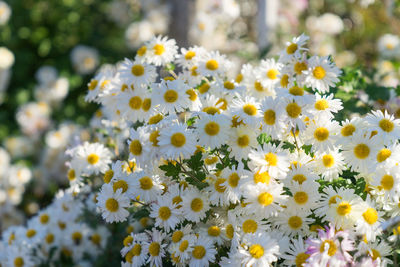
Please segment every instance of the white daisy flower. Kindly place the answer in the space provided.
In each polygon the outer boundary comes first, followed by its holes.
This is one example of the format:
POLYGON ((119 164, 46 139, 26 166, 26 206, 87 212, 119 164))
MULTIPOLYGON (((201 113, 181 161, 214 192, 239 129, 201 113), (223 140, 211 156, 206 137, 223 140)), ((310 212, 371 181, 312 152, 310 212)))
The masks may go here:
POLYGON ((197 237, 193 234, 185 234, 175 246, 174 244, 171 248, 171 255, 175 255, 173 256, 179 258, 181 262, 185 262, 190 259, 195 244, 197 240, 197 237))
POLYGON ((255 127, 259 126, 261 114, 260 113, 260 105, 254 98, 246 96, 244 99, 238 95, 238 99, 234 99, 233 101, 231 110, 230 110, 232 115, 238 116, 239 118, 238 120, 248 125, 255 127))
POLYGON ((296 238, 292 238, 291 240, 291 244, 289 245, 289 249, 284 253, 286 254, 281 255, 281 258, 285 259, 284 263, 288 266, 303 266, 306 262, 310 255, 306 253, 307 249, 304 241, 301 235, 300 235, 296 238))
POLYGON ((339 81, 339 77, 342 71, 334 65, 328 57, 322 57, 314 56, 309 59, 308 70, 304 71, 304 73, 306 76, 305 83, 315 91, 319 92, 324 93, 328 92, 330 87, 334 87, 339 81))
POLYGON ((146 64, 141 62, 137 60, 133 61, 126 58, 121 64, 118 71, 120 79, 127 84, 133 84, 133 88, 139 88, 150 84, 154 82, 157 76, 156 69, 153 65, 146 64))
POLYGON ((298 210, 296 206, 292 205, 287 205, 289 206, 277 215, 279 216, 271 218, 274 225, 278 228, 280 232, 291 237, 295 236, 299 234, 307 235, 309 231, 309 226, 314 220, 310 218, 306 218, 311 214, 311 211, 302 209, 298 210))
POLYGON ((134 159, 137 163, 141 164, 146 165, 149 159, 150 147, 151 145, 149 141, 149 135, 145 128, 141 127, 136 130, 135 131, 132 127, 130 130, 130 136, 127 142, 128 143, 129 151, 129 160, 133 160, 134 159))
POLYGON ((199 140, 199 145, 206 147, 210 147, 212 149, 216 148, 225 143, 227 136, 229 136, 229 122, 228 118, 224 115, 220 114, 211 115, 207 114, 201 114, 199 120, 196 124, 197 127, 195 131, 199 140))
POLYGON ((243 80, 242 84, 247 87, 247 93, 252 96, 258 99, 261 99, 267 96, 274 96, 275 94, 275 90, 266 86, 263 85, 262 80, 259 76, 258 73, 258 68, 255 68, 249 64, 244 64, 242 67, 241 72, 242 77, 243 75, 243 80))
POLYGON ((267 133, 269 135, 274 139, 280 139, 286 127, 284 123, 284 111, 282 105, 277 101, 271 97, 265 97, 261 103, 260 109, 262 118, 261 122, 262 124, 262 131, 267 133))
POLYGON ((187 85, 180 78, 175 80, 164 80, 158 84, 153 84, 152 99, 154 102, 154 106, 158 108, 160 112, 164 113, 168 113, 172 114, 176 112, 181 112, 190 107, 191 103, 186 92, 191 88, 187 85))
POLYGON ((208 198, 207 194, 204 193, 206 192, 201 192, 196 189, 192 188, 194 189, 189 189, 185 191, 184 195, 182 197, 183 201, 182 202, 183 214, 186 219, 193 222, 198 222, 204 218, 205 218, 206 214, 210 207, 208 198))
POLYGON ((180 212, 172 201, 171 197, 165 195, 157 197, 157 202, 152 204, 151 207, 150 217, 155 218, 155 226, 160 227, 167 231, 175 229, 175 227, 180 221, 180 212))
POLYGON ((318 153, 311 163, 312 168, 316 173, 321 175, 325 180, 330 181, 336 179, 341 175, 343 170, 345 169, 345 165, 343 156, 337 149, 333 149, 335 150, 330 150, 322 153, 318 153))
POLYGON ((160 151, 166 158, 171 159, 178 159, 179 157, 186 158, 190 157, 196 150, 194 134, 193 134, 192 130, 187 129, 185 125, 175 123, 168 128, 162 129, 158 138, 159 142, 158 143, 160 147, 160 151))
POLYGON ((268 59, 264 60, 261 60, 260 65, 258 69, 259 73, 259 76, 264 86, 269 87, 267 88, 273 89, 279 82, 279 77, 280 71, 282 68, 282 64, 278 62, 275 61, 275 59, 268 59))
POLYGON ((334 95, 333 94, 322 96, 319 94, 315 94, 316 97, 314 105, 314 109, 313 113, 314 113, 316 117, 325 117, 332 118, 335 116, 331 113, 336 113, 339 111, 343 109, 342 102, 340 99, 334 99, 334 95))
POLYGON ((111 162, 112 153, 102 144, 98 143, 91 143, 85 142, 84 144, 74 148, 72 151, 73 154, 71 162, 71 167, 81 173, 88 175, 103 173, 108 169, 108 166, 111 162))
POLYGON ((97 197, 97 205, 100 209, 102 213, 102 217, 108 222, 120 222, 125 221, 129 214, 129 212, 125 209, 130 206, 130 202, 127 196, 122 193, 122 189, 118 189, 115 193, 111 184, 103 184, 100 192, 97 197))
POLYGON ((193 247, 191 258, 189 264, 189 266, 198 267, 202 267, 209 266, 209 263, 214 263, 217 252, 215 248, 211 239, 207 237, 205 237, 199 236, 195 242, 195 243, 193 247))
POLYGON ((165 242, 166 234, 159 231, 154 228, 153 227, 152 231, 145 231, 149 234, 150 238, 150 240, 143 245, 143 249, 149 253, 149 259, 148 257, 147 262, 150 266, 154 266, 158 267, 163 266, 162 259, 166 256, 166 252, 165 250, 167 245, 165 242))
POLYGON ((252 150, 249 155, 250 161, 250 165, 252 169, 258 170, 261 172, 267 171, 271 176, 275 178, 279 178, 285 176, 290 166, 288 157, 288 153, 286 151, 282 150, 281 145, 276 146, 269 143, 268 144, 264 144, 263 148, 258 148, 258 150, 252 150))
POLYGON ((303 51, 307 51, 308 49, 304 47, 309 38, 310 37, 306 36, 304 33, 297 37, 294 37, 291 42, 287 42, 286 45, 286 49, 282 51, 279 60, 279 62, 288 62, 292 60, 293 59, 300 58, 303 51))
POLYGON ((9 246, 5 248, 4 257, 4 262, 6 266, 13 266, 17 267, 22 266, 27 267, 31 267, 35 266, 35 264, 30 254, 28 249, 23 247, 24 246, 9 246))
POLYGON ((321 152, 329 150, 333 150, 335 148, 336 138, 339 129, 339 125, 337 122, 326 117, 319 117, 311 121, 307 127, 306 131, 304 133, 305 138, 304 143, 313 145, 311 150, 321 152))
POLYGON ((385 113, 381 113, 383 112, 379 110, 377 111, 371 111, 371 113, 366 116, 365 120, 368 124, 368 129, 372 130, 377 132, 376 137, 384 143, 384 144, 389 145, 396 141, 396 140, 400 139, 400 119, 396 119, 393 115, 388 114, 385 109, 385 113))
POLYGON ((367 195, 367 199, 359 204, 359 206, 355 208, 361 214, 357 216, 356 227, 356 234, 364 235, 367 241, 375 241, 376 236, 381 235, 381 224, 383 221, 383 212, 377 210, 375 203, 371 200, 369 195, 367 195))
POLYGON ((165 65, 173 61, 177 53, 177 48, 175 39, 169 39, 165 36, 166 37, 157 36, 150 40, 146 44, 146 53, 144 56, 147 62, 156 66, 160 66, 165 65))
POLYGON ((318 200, 320 196, 318 192, 319 185, 316 181, 307 180, 300 184, 293 181, 287 185, 292 195, 289 199, 289 201, 294 207, 308 211, 318 206, 318 200))
POLYGON ((198 71, 201 75, 206 76, 222 77, 228 70, 231 64, 228 60, 227 60, 225 55, 221 55, 218 51, 207 52, 199 61, 199 64, 198 71))
POLYGON ((231 128, 229 138, 226 142, 231 150, 231 154, 238 160, 247 159, 250 152, 252 148, 257 147, 258 143, 257 138, 258 131, 247 125, 240 125, 235 128, 231 128))
POLYGON ((136 197, 140 197, 140 199, 146 202, 150 202, 155 201, 162 191, 162 185, 159 176, 155 175, 151 175, 150 173, 143 171, 139 171, 132 174, 132 178, 134 185, 134 191, 133 195, 136 197))
POLYGON ((302 184, 307 181, 315 181, 320 178, 319 177, 309 169, 308 165, 301 165, 296 163, 296 167, 291 167, 284 180, 285 186, 288 186, 291 182, 295 182, 301 185, 302 184))
POLYGON ((238 250, 239 256, 242 260, 240 261, 247 266, 261 267, 264 266, 271 266, 272 262, 278 261, 277 255, 279 255, 279 246, 277 241, 269 236, 268 233, 260 233, 250 235, 246 235, 243 241, 238 250))
POLYGON ((372 180, 370 185, 375 186, 379 189, 384 192, 385 197, 397 202, 399 200, 400 184, 400 172, 399 174, 400 169, 399 166, 395 166, 391 168, 381 168, 377 170, 376 171, 373 175, 373 180, 372 180))

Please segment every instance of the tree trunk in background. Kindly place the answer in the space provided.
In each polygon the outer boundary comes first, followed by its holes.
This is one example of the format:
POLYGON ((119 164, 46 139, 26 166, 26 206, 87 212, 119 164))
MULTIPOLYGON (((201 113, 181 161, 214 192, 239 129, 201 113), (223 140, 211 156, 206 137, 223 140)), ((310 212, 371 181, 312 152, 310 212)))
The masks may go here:
POLYGON ((189 47, 189 42, 188 40, 189 36, 189 32, 190 16, 193 4, 193 0, 170 0, 169 2, 171 6, 171 19, 169 35, 170 38, 174 38, 177 42, 177 45, 181 47, 189 47))
POLYGON ((274 30, 276 26, 278 19, 278 12, 279 0, 258 0, 258 15, 257 19, 258 39, 258 43, 259 51, 265 50, 268 46, 268 45, 272 43, 274 37, 274 30))

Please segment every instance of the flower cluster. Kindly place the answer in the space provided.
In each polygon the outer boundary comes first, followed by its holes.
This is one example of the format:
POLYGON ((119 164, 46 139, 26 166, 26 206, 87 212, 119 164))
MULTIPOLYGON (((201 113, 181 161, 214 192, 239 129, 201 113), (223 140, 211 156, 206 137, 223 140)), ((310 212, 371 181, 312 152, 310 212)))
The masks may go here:
MULTIPOLYGON (((384 232, 398 223, 400 186, 399 166, 400 156, 400 122, 387 112, 373 111, 363 118, 356 117, 339 122, 334 117, 342 108, 342 102, 328 92, 335 87, 341 73, 330 57, 307 56, 306 44, 309 37, 302 35, 289 41, 277 59, 264 59, 256 66, 245 64, 236 77, 230 77, 229 71, 233 64, 224 55, 195 46, 178 50, 175 41, 164 37, 154 37, 139 49, 134 59, 126 59, 112 68, 104 68, 89 82, 86 100, 102 105, 91 124, 98 129, 95 142, 81 142, 67 151, 70 157, 68 174, 72 195, 87 195, 86 201, 93 211, 97 210, 108 224, 128 221, 131 231, 124 239, 120 252, 123 258, 121 266, 161 266, 168 263, 177 266, 207 266, 212 263, 222 266, 270 266, 276 262, 284 266, 384 266, 391 262, 392 242, 396 242, 400 229, 396 227, 392 234, 384 232), (385 228, 380 224, 387 220, 385 228)), ((72 237, 71 255, 77 263, 82 259, 76 249, 86 251, 83 232, 78 242, 69 231, 57 244, 59 250, 72 237)), ((23 242, 15 242, 19 245, 6 245, 8 250, 20 248, 23 242)), ((41 244, 33 246, 31 251, 41 249, 41 244)), ((31 222, 25 230, 38 225, 31 222)), ((53 212, 63 212, 63 207, 53 212)))

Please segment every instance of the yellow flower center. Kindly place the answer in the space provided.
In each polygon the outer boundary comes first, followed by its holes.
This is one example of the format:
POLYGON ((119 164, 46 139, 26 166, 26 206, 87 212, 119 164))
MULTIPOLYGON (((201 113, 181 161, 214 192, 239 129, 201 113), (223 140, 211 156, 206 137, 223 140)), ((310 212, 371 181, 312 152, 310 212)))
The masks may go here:
POLYGON ((131 73, 135 76, 142 76, 144 73, 144 67, 141 65, 133 65, 131 69, 131 73))
POLYGON ((164 207, 160 207, 158 214, 159 214, 159 218, 160 218, 165 221, 169 219, 171 215, 171 210, 166 206, 162 206, 164 207))
POLYGON ((186 251, 187 247, 188 249, 189 244, 188 240, 183 240, 180 245, 179 248, 180 252, 182 252, 186 251))
POLYGON ((42 224, 46 224, 48 223, 50 218, 49 215, 45 214, 43 214, 38 218, 40 219, 40 223, 42 224))
POLYGON ((262 82, 256 81, 254 84, 254 86, 255 90, 259 92, 263 92, 265 90, 261 83, 262 82))
POLYGON ((132 141, 129 146, 129 149, 131 153, 132 154, 136 156, 138 156, 142 154, 142 146, 139 140, 132 140, 132 141))
POLYGON ((191 51, 187 51, 185 55, 185 59, 187 60, 191 60, 196 54, 195 52, 190 50, 191 51))
POLYGON ((258 226, 257 222, 251 219, 249 219, 244 221, 242 226, 244 233, 255 233, 257 231, 258 227, 258 226))
POLYGON ((327 240, 323 241, 323 242, 320 247, 320 251, 322 254, 325 250, 325 244, 328 244, 329 246, 328 251, 328 255, 331 256, 335 255, 336 251, 337 251, 337 247, 333 240, 327 240))
POLYGON ((391 151, 389 149, 385 148, 382 149, 378 152, 377 157, 376 156, 378 162, 382 162, 384 161, 391 156, 391 151))
POLYGON ((16 257, 14 260, 14 266, 16 267, 20 267, 24 266, 24 261, 22 257, 16 257))
POLYGON ((218 123, 211 121, 212 122, 208 122, 205 126, 204 129, 207 134, 211 136, 214 136, 218 134, 220 130, 220 127, 218 123))
POLYGON ((329 200, 329 205, 335 204, 337 203, 337 199, 342 199, 342 197, 338 195, 336 195, 332 196, 329 200))
POLYGON ((307 193, 303 191, 298 191, 300 192, 296 192, 293 197, 296 203, 301 205, 307 203, 308 201, 308 195, 307 193))
POLYGON ((296 256, 295 261, 296 267, 303 267, 303 265, 309 257, 310 255, 303 252, 300 253, 296 256))
POLYGON ((286 106, 286 111, 287 113, 291 118, 295 118, 299 117, 299 116, 301 112, 302 111, 300 106, 296 103, 290 103, 286 106))
POLYGON ((203 83, 203 84, 198 87, 200 88, 198 88, 200 93, 203 94, 207 92, 208 92, 208 91, 210 88, 210 84, 206 83, 203 83))
POLYGON ((373 208, 368 208, 362 215, 364 219, 368 224, 372 225, 376 223, 378 219, 378 215, 377 211, 373 208))
POLYGON ((249 251, 249 252, 253 258, 257 259, 261 258, 264 254, 264 249, 261 245, 257 244, 254 244, 250 246, 249 251))
POLYGON ((221 231, 221 229, 217 226, 210 226, 208 229, 208 235, 215 237, 219 236, 221 231))
POLYGON ((327 140, 329 136, 329 130, 324 127, 321 127, 317 128, 314 132, 314 138, 317 140, 321 142, 327 140))
POLYGON ((150 190, 153 186, 153 182, 151 178, 147 176, 145 176, 139 179, 140 184, 140 188, 144 190, 150 190))
POLYGON ((305 181, 307 180, 306 176, 305 176, 302 174, 297 174, 293 176, 292 180, 298 182, 300 184, 301 184, 305 181))
POLYGON ((264 112, 264 122, 269 125, 274 125, 276 120, 276 114, 274 110, 270 109, 264 112))
POLYGON ((192 252, 193 257, 197 259, 201 259, 205 256, 206 252, 205 248, 202 246, 195 246, 192 252))
POLYGON ((140 96, 136 96, 132 97, 129 101, 129 107, 134 110, 139 110, 141 108, 142 104, 142 100, 140 96))
POLYGON ((324 99, 319 99, 321 100, 316 101, 315 105, 315 109, 320 110, 324 110, 328 108, 329 108, 329 103, 328 101, 324 99))
POLYGON ((229 176, 228 181, 229 185, 233 188, 236 188, 238 185, 240 178, 238 174, 237 173, 233 173, 229 176))
POLYGON ((75 244, 80 244, 80 243, 82 239, 83 238, 82 233, 78 232, 73 232, 75 233, 72 233, 71 237, 75 244))
POLYGON ((112 169, 110 169, 106 171, 104 175, 104 178, 103 179, 104 183, 109 183, 113 177, 114 175, 114 173, 112 169))
POLYGON ((168 103, 173 103, 177 101, 178 97, 178 93, 174 90, 167 90, 164 95, 164 100, 168 103))
POLYGON ((219 109, 215 107, 214 107, 210 106, 212 107, 208 107, 202 108, 204 109, 202 110, 208 114, 213 115, 217 113, 220 113, 219 109))
POLYGON ((195 91, 192 89, 190 89, 186 91, 186 94, 190 97, 188 98, 192 101, 195 101, 197 99, 197 95, 195 91))
POLYGON ((370 148, 365 144, 359 144, 354 147, 354 152, 355 156, 359 159, 364 159, 368 157, 370 153, 370 148))
POLYGON ((137 55, 142 56, 146 53, 147 49, 147 47, 145 46, 140 47, 137 51, 137 55))
POLYGON ((273 80, 277 78, 277 75, 280 73, 275 69, 271 69, 267 71, 266 75, 269 79, 273 80))
POLYGON ((294 86, 290 88, 289 91, 290 94, 296 96, 303 96, 304 94, 304 89, 298 86, 294 86))
POLYGON ((176 147, 180 147, 184 146, 186 142, 186 138, 184 134, 177 132, 179 133, 175 133, 172 135, 170 140, 172 145, 176 147))
POLYGON ((243 106, 243 110, 247 115, 251 116, 255 116, 257 112, 257 108, 254 105, 250 104, 246 104, 243 106))
POLYGON ((142 107, 141 105, 142 110, 146 112, 150 110, 151 106, 151 98, 145 98, 142 103, 142 107))
POLYGON ((149 246, 149 254, 154 257, 157 257, 159 255, 160 251, 160 244, 157 242, 152 242, 149 246))
POLYGON ((268 172, 264 172, 260 173, 259 171, 257 172, 253 175, 253 180, 255 184, 260 183, 269 184, 271 178, 268 172))
POLYGON ((371 249, 372 254, 372 256, 370 252, 369 254, 371 255, 371 258, 375 261, 376 259, 381 257, 380 252, 374 249, 371 249))
POLYGON ((160 44, 155 44, 153 47, 154 54, 158 55, 162 55, 165 51, 165 49, 164 45, 160 44))
POLYGON ((343 202, 339 204, 337 208, 337 213, 342 216, 344 216, 350 213, 352 208, 350 204, 347 202, 343 202))
POLYGON ((226 230, 226 236, 230 239, 232 239, 234 235, 234 229, 232 225, 233 224, 228 224, 226 227, 225 232, 226 230))
POLYGON ((172 236, 172 241, 175 243, 177 243, 182 239, 183 235, 184 235, 182 231, 178 230, 179 231, 175 231, 172 236))
POLYGON ((221 185, 227 180, 223 178, 218 178, 215 183, 214 186, 215 190, 220 193, 224 193, 226 189, 226 187, 221 185))
POLYGON ((152 132, 151 133, 149 136, 149 140, 152 144, 154 147, 158 147, 158 138, 160 135, 158 130, 156 130, 152 132))
POLYGON ((386 132, 390 132, 393 131, 394 127, 394 123, 388 119, 384 118, 385 119, 382 119, 379 123, 380 128, 384 131, 386 132))
POLYGON ((280 82, 280 85, 285 88, 288 86, 289 82, 289 76, 287 74, 283 74, 285 75, 282 75, 280 82))
POLYGON ((288 225, 293 229, 299 229, 302 225, 303 222, 301 217, 297 216, 291 216, 288 221, 288 225))
POLYGON ((100 159, 98 155, 91 153, 93 154, 88 155, 87 159, 88 163, 92 165, 96 164, 99 160, 100 159))
POLYGON ((314 68, 313 72, 313 76, 317 79, 322 79, 326 76, 326 72, 325 70, 322 66, 318 66, 314 68))
POLYGON ((128 184, 127 182, 123 180, 118 180, 120 181, 116 181, 113 185, 113 189, 115 193, 118 189, 122 189, 122 193, 125 193, 128 189, 128 184))
POLYGON ((30 229, 26 231, 26 237, 31 238, 35 236, 36 234, 36 230, 32 229, 30 229))
POLYGON ((243 135, 243 136, 238 137, 237 142, 238 146, 243 148, 248 146, 250 142, 250 140, 248 136, 247 135, 243 135))
POLYGON ((101 235, 94 233, 96 234, 93 234, 90 238, 93 244, 98 245, 102 244, 101 243, 101 235))
POLYGON ((206 68, 209 70, 213 71, 218 69, 219 65, 217 61, 213 59, 209 60, 206 63, 206 68))
POLYGON ((334 157, 332 155, 328 154, 327 154, 322 157, 322 159, 323 165, 327 168, 329 168, 333 166, 335 162, 334 157))
POLYGON ((227 90, 231 90, 235 89, 235 87, 234 83, 233 83, 229 81, 225 81, 224 84, 224 88, 229 89, 227 90))
POLYGON ((261 193, 258 197, 258 201, 260 205, 261 204, 263 206, 268 206, 273 203, 274 198, 273 197, 270 193, 266 192, 261 193))
POLYGON ((93 90, 97 87, 98 83, 98 81, 93 79, 92 79, 88 85, 88 89, 92 91, 93 90))
POLYGON ((141 253, 142 248, 140 244, 135 244, 131 251, 132 251, 133 256, 139 256, 141 253))
POLYGON ((191 210, 195 212, 200 212, 203 208, 203 200, 200 198, 194 198, 191 202, 191 210))
POLYGON ((46 243, 50 244, 54 242, 54 235, 50 233, 47 235, 46 235, 45 239, 46 243))
POLYGON ((240 73, 236 76, 235 81, 235 82, 240 83, 243 79, 243 74, 240 73))
POLYGON ((394 180, 393 176, 387 174, 383 176, 381 180, 381 185, 384 190, 388 191, 392 189, 394 185, 394 180))
POLYGON ((301 75, 304 70, 307 70, 307 64, 304 62, 296 62, 294 66, 294 70, 297 75, 301 75))
POLYGON ((149 118, 149 120, 148 124, 153 125, 153 124, 157 124, 159 122, 164 118, 162 114, 157 114, 149 118))
POLYGON ((123 244, 125 247, 129 246, 132 242, 133 241, 133 237, 129 235, 130 236, 128 236, 123 240, 123 244))
POLYGON ((295 43, 292 43, 288 46, 287 46, 286 50, 287 54, 291 55, 292 54, 293 54, 297 51, 298 47, 299 46, 295 43))
POLYGON ((277 166, 278 159, 277 155, 273 154, 275 153, 270 152, 266 154, 265 154, 264 158, 267 162, 269 166, 277 166))
POLYGON ((118 211, 119 207, 119 204, 117 200, 113 198, 110 198, 106 200, 105 205, 106 209, 111 212, 115 212, 118 211))
POLYGON ((343 126, 341 130, 341 134, 345 137, 351 136, 355 131, 356 130, 355 126, 351 125, 353 124, 349 124, 344 126, 343 126))

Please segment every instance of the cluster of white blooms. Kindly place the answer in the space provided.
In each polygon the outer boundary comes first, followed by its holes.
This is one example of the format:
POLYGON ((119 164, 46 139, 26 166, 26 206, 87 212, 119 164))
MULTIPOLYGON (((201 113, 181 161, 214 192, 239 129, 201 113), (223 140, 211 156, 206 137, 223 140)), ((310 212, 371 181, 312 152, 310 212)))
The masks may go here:
MULTIPOLYGON (((196 46, 179 50, 174 40, 156 36, 139 49, 134 59, 126 59, 114 68, 104 68, 90 81, 86 100, 102 104, 91 124, 98 129, 94 142, 79 142, 67 151, 70 156, 68 176, 71 187, 68 195, 88 196, 85 202, 90 209, 98 211, 107 223, 129 222, 131 233, 125 237, 121 250, 122 266, 163 265, 188 266, 272 266, 275 262, 282 266, 385 266, 392 261, 390 256, 400 230, 397 219, 400 214, 399 198, 400 194, 400 122, 387 112, 373 111, 363 118, 356 117, 338 123, 334 115, 342 109, 342 103, 328 92, 339 82, 340 71, 329 57, 308 56, 306 44, 309 37, 302 35, 287 42, 278 59, 263 59, 257 67, 246 63, 235 78, 228 75, 232 64, 225 55, 196 46), (383 233, 392 222, 396 227, 392 234, 383 233)), ((59 251, 67 244, 71 244, 67 249, 77 263, 80 259, 80 251, 86 251, 84 233, 79 234, 69 231, 56 243, 59 251)), ((39 223, 30 222, 20 238, 26 240, 26 230, 31 228, 45 236, 46 231, 41 232, 39 223)), ((27 257, 45 245, 42 237, 30 252, 23 251, 27 257)), ((48 213, 52 216, 66 210, 61 206, 48 213)), ((6 251, 16 250, 5 242, 6 251)))

